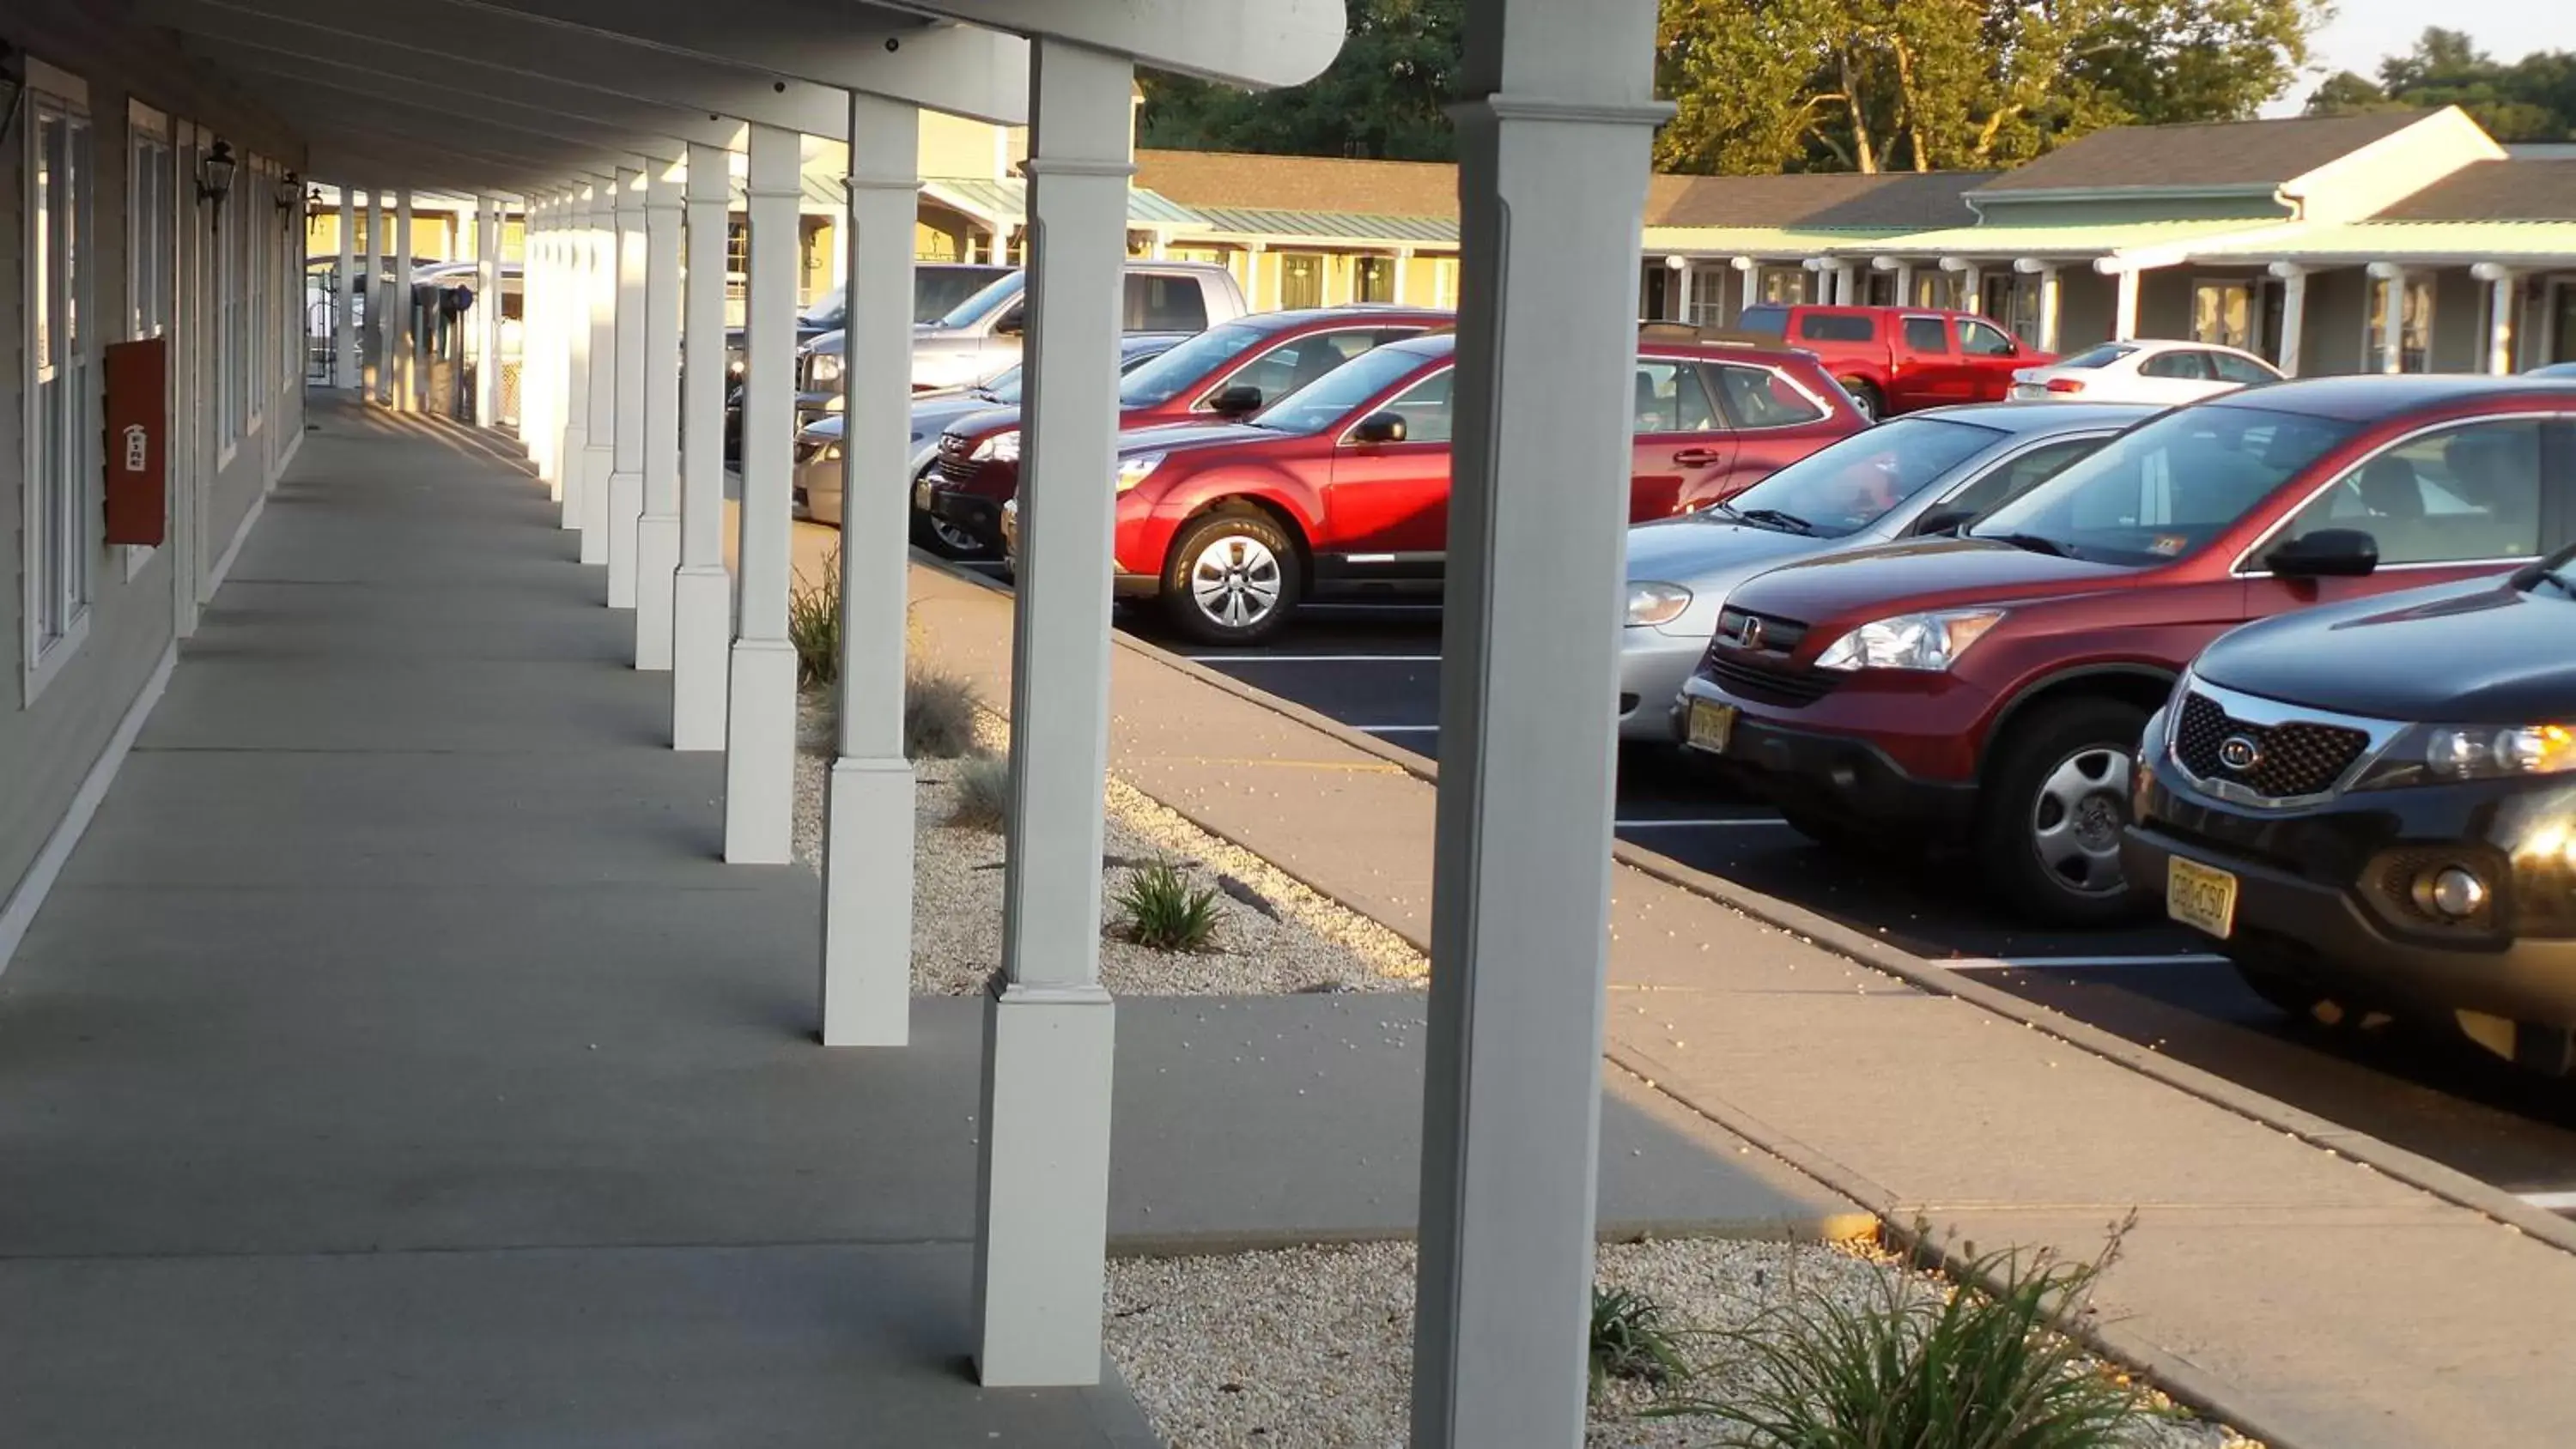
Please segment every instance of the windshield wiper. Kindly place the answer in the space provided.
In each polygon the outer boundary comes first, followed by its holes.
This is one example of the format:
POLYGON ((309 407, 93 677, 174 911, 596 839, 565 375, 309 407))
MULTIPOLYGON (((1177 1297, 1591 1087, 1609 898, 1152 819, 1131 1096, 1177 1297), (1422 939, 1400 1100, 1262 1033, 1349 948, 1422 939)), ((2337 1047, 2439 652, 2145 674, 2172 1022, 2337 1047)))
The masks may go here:
POLYGON ((1737 510, 1730 507, 1729 511, 1749 521, 1802 535, 1813 535, 1816 531, 1810 522, 1796 515, 1778 509, 1764 508, 1737 510))
POLYGON ((2003 542, 2018 548, 2055 557, 2068 558, 2075 557, 2069 547, 2053 539, 2030 533, 2014 532, 1999 534, 1978 534, 1973 536, 2003 542))

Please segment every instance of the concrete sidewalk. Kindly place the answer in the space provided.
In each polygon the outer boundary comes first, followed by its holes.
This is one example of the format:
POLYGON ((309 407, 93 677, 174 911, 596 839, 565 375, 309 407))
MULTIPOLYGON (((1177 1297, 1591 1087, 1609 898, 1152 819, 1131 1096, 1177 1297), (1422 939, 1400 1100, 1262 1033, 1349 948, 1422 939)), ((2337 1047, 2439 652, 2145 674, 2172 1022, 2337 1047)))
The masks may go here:
MULTIPOLYGON (((2575 1422, 2576 1254, 1958 997, 1920 989, 1645 871, 1615 871, 1610 1056, 1674 1099, 1816 1173, 1901 1224, 1918 1216, 1978 1247, 2048 1244, 2089 1256, 2112 1222, 2135 1208, 2139 1224, 2099 1297, 2105 1345, 2289 1449, 2376 1449, 2565 1443, 2575 1422)), ((1139 646, 1114 650, 1112 769, 1158 799, 1419 943, 1428 931, 1434 787, 1382 752, 1299 711, 1139 646)), ((985 699, 1006 704, 1010 599, 971 580, 916 567, 916 617, 940 663, 970 675, 985 699)))

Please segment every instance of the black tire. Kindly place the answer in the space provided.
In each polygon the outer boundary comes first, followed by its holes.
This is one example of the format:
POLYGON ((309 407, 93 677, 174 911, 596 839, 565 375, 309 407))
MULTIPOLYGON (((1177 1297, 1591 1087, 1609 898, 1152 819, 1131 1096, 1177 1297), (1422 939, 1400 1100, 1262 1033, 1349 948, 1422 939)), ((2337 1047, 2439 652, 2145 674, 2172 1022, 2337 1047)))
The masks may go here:
POLYGON ((1865 379, 1847 378, 1838 380, 1861 411, 1866 421, 1875 424, 1887 416, 1884 396, 1878 387, 1865 379))
POLYGON ((1996 746, 1980 789, 1977 841, 1986 879, 2004 905, 2030 920, 2057 926, 2079 927, 2115 924, 2141 914, 2146 900, 2119 875, 2118 840, 2130 818, 2130 782, 2147 713, 2132 704, 2108 698, 2077 698, 2042 706, 2017 723, 1996 746))
POLYGON ((2365 1033, 2386 1026, 2393 1018, 2358 1001, 2347 1000, 2309 982, 2302 975, 2265 958, 2260 952, 2244 947, 2230 949, 2230 963, 2244 985, 2267 1004, 2282 1012, 2298 1029, 2337 1036, 2365 1033))
MULTIPOLYGON (((998 547, 975 536, 958 525, 937 518, 917 507, 910 510, 910 532, 913 543, 939 557, 952 560, 970 560, 994 557, 999 553, 998 547)), ((908 495, 931 470, 926 468, 914 476, 907 488, 908 495)))
POLYGON ((1159 600, 1175 629, 1202 644, 1246 646, 1269 637, 1283 627, 1302 597, 1302 556, 1295 540, 1273 517, 1257 510, 1237 508, 1207 514, 1185 526, 1172 544, 1163 571, 1159 600))

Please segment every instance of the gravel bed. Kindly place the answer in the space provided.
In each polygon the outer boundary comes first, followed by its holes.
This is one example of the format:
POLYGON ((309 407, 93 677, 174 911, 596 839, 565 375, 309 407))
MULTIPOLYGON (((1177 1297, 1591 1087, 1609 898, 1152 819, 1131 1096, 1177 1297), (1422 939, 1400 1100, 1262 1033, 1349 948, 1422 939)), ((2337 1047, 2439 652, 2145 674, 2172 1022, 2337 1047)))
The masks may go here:
MULTIPOLYGON (((1417 989, 1427 974, 1427 961, 1395 934, 1315 893, 1262 859, 1207 833, 1114 777, 1106 785, 1102 981, 1116 995, 1286 994, 1295 992, 1417 989), (1215 890, 1219 921, 1212 949, 1197 953, 1152 950, 1119 938, 1117 897, 1138 869, 1162 861, 1179 866, 1194 885, 1215 890)), ((1004 845, 1000 834, 952 826, 960 760, 921 760, 916 815, 914 992, 925 995, 970 995, 981 992, 1001 961, 1004 845)), ((819 870, 829 761, 828 707, 810 695, 800 703, 800 752, 796 764, 795 853, 808 866, 819 870)), ((1006 741, 1006 725, 988 713, 978 721, 983 746, 998 752, 1006 741)))
MULTIPOLYGON (((1414 1249, 1410 1243, 1377 1243, 1200 1257, 1113 1260, 1107 1290, 1107 1348, 1160 1436, 1175 1449, 1245 1445, 1276 1449, 1392 1449, 1405 1443, 1410 1383, 1414 1249)), ((1603 1286, 1641 1291, 1663 1305, 1669 1320, 1704 1330, 1742 1329, 1771 1307, 1824 1296, 1853 1306, 1866 1303, 1898 1265, 1864 1246, 1694 1239, 1603 1245, 1596 1277, 1603 1286)), ((1621 1385, 1595 1406, 1586 1442, 1590 1449, 1715 1449, 1739 1442, 1713 1419, 1639 1417, 1647 1392, 1621 1385)), ((2149 1418, 2129 1441, 2131 1449, 2261 1449, 2222 1427, 2184 1418, 2149 1418)), ((1722 1394, 1729 1370, 1712 1364, 1692 1383, 1693 1393, 1722 1394)), ((1684 1352, 1715 1355, 1719 1348, 1696 1343, 1684 1352)))

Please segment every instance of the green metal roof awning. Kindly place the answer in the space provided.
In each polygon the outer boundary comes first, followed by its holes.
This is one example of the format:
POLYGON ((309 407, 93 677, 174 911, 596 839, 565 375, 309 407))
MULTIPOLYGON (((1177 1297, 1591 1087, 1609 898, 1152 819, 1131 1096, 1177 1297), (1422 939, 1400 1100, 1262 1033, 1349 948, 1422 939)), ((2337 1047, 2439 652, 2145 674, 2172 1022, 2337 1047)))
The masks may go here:
POLYGON ((2192 247, 2189 260, 2291 261, 2357 265, 2379 262, 2466 266, 2488 261, 2510 264, 2576 265, 2576 221, 2363 222, 2306 225, 2268 236, 2192 247))
MULTIPOLYGON (((1021 224, 1026 218, 1026 181, 1020 178, 925 178, 922 183, 924 195, 987 223, 1006 226, 1021 224)), ((1198 213, 1152 191, 1131 187, 1128 194, 1128 222, 1131 227, 1147 230, 1168 230, 1203 226, 1198 213)))
POLYGON ((1866 253, 1999 259, 2031 258, 2078 260, 2108 257, 2136 251, 2159 250, 2219 237, 2282 232, 2288 224, 2277 220, 2232 219, 2084 224, 2026 225, 1978 225, 1896 235, 1871 246, 1848 246, 1837 249, 1839 254, 1866 253))
POLYGON ((1645 252, 1805 259, 1901 236, 1902 232, 1874 229, 1832 228, 1689 226, 1650 226, 1644 229, 1643 244, 1645 252))
POLYGON ((1444 218, 1202 205, 1192 209, 1200 221, 1188 231, 1272 243, 1303 243, 1319 245, 1397 246, 1412 245, 1456 246, 1460 232, 1456 221, 1444 218))

